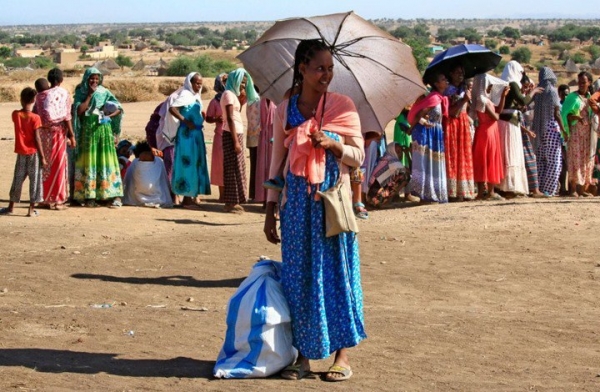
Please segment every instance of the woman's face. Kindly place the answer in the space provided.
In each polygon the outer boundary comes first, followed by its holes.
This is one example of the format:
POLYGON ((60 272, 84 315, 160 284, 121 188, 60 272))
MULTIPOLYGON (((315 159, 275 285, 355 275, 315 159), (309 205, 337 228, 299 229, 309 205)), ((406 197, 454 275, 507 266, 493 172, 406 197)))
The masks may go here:
POLYGON ((303 77, 303 87, 311 88, 322 93, 326 92, 334 74, 333 69, 334 67, 332 54, 327 50, 322 50, 315 53, 314 57, 306 64, 300 64, 299 70, 303 77))
POLYGON ((439 92, 441 93, 441 92, 445 91, 449 84, 449 83, 446 77, 442 74, 440 74, 437 79, 437 80, 434 84, 435 89, 439 92))
POLYGON ((203 79, 197 73, 191 80, 191 82, 192 88, 195 93, 199 93, 201 91, 203 83, 203 79))
POLYGON ((464 70, 462 66, 458 66, 452 70, 449 75, 450 77, 450 81, 453 85, 457 86, 461 84, 464 80, 464 70))
POLYGON ((244 96, 245 97, 247 93, 246 94, 247 76, 244 76, 240 85, 240 97, 244 96))
POLYGON ((93 74, 89 77, 88 82, 88 86, 93 88, 93 89, 97 88, 100 84, 100 75, 96 74, 93 74))
POLYGON ((566 97, 569 93, 570 95, 570 89, 566 88, 566 89, 564 88, 559 90, 559 96, 560 100, 565 100, 566 97))
POLYGON ((590 82, 587 77, 586 75, 583 75, 578 77, 578 82, 579 92, 580 94, 584 94, 588 92, 590 84, 590 82))

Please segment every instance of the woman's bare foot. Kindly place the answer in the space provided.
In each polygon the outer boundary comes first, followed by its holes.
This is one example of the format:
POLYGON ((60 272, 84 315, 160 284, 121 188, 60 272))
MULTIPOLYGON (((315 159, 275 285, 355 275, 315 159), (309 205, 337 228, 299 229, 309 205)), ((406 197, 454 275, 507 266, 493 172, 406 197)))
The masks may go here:
POLYGON ((343 381, 348 379, 352 376, 352 372, 347 354, 347 349, 341 349, 336 352, 335 359, 333 364, 325 375, 325 381, 343 381))

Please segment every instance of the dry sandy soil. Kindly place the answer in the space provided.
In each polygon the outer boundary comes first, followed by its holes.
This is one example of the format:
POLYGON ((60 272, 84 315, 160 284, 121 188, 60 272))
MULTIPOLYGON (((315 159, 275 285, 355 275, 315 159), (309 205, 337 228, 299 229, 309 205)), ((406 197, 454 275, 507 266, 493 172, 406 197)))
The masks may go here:
MULTIPOLYGON (((24 218, 26 204, 21 204, 13 217, 0 216, 0 391, 136 390, 181 391, 285 390, 436 391, 600 391, 599 281, 598 236, 600 200, 553 199, 539 202, 525 200, 420 206, 399 203, 386 210, 372 211, 370 220, 359 223, 366 326, 369 338, 350 352, 355 375, 349 382, 333 385, 322 382, 319 376, 331 364, 330 360, 314 362, 315 377, 296 382, 277 379, 233 381, 212 379, 212 367, 223 341, 227 301, 260 254, 280 259, 280 249, 266 241, 262 233, 263 214, 259 205, 249 205, 243 216, 224 214, 214 195, 206 197, 200 211, 132 208, 71 208, 65 211, 42 210, 38 218, 24 218), (108 309, 93 307, 102 304, 112 304, 108 309)), ((141 137, 147 119, 158 102, 125 104, 124 136, 141 137)), ((15 158, 12 139, 0 141, 0 202, 6 206, 15 158)), ((17 103, 0 104, 0 138, 12 138, 10 115, 17 103)), ((207 128, 207 141, 212 140, 212 128, 207 128)))

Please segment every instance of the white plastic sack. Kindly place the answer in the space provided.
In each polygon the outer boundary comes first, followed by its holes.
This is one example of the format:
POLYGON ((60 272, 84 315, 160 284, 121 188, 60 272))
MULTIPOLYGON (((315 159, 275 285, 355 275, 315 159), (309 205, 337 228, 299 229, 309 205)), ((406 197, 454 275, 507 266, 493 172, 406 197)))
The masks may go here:
POLYGON ((255 264, 250 274, 241 284, 229 302, 227 312, 227 327, 225 340, 213 372, 216 378, 248 378, 267 377, 280 371, 285 367, 295 361, 297 352, 292 345, 291 319, 288 305, 283 293, 280 281, 281 262, 265 260, 255 264))

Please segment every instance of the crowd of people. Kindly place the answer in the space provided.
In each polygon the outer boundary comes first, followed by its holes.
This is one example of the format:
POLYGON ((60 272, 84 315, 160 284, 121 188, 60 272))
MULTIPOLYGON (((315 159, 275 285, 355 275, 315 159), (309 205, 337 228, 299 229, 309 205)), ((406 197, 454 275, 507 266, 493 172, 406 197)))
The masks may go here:
POLYGON ((385 134, 361 129, 359 114, 350 98, 327 90, 334 76, 332 51, 322 40, 303 40, 296 49, 292 84, 279 105, 261 96, 250 75, 243 67, 215 77, 214 96, 205 111, 202 102, 203 77, 197 71, 188 74, 181 87, 155 108, 146 127, 146 139, 135 143, 120 139, 123 106, 103 84, 103 76, 97 68, 87 68, 73 98, 62 86, 62 71, 55 69, 21 92, 21 110, 14 111, 16 165, 9 203, 0 213, 12 215, 27 176, 30 184, 28 216, 37 216, 36 203, 54 210, 67 209, 67 203, 93 208, 101 204, 115 209, 124 205, 197 209, 201 197, 211 194, 211 185, 216 186, 225 212, 240 214, 248 201, 263 203, 265 214, 264 232, 269 243, 281 243, 283 260, 281 282, 292 316, 293 345, 300 351, 297 360, 285 368, 281 377, 297 381, 310 372, 310 360, 336 356, 325 378, 330 381, 344 381, 352 376, 347 350, 365 338, 357 233, 349 231, 332 236, 325 235, 325 210, 319 194, 341 182, 352 190, 352 202, 356 218, 369 219, 367 206, 378 208, 396 199, 425 203, 474 200, 495 200, 523 196, 546 198, 563 194, 575 197, 596 196, 600 168, 598 132, 600 85, 588 72, 579 73, 577 91, 569 92, 569 86, 557 86, 557 77, 548 66, 541 69, 536 87, 517 61, 508 61, 500 79, 484 72, 467 81, 463 66, 456 62, 447 73, 438 72, 425 81, 431 90, 401 111, 395 122, 393 141, 387 143, 385 134), (208 165, 204 123, 214 124, 212 160, 208 165), (248 179, 244 147, 250 150, 250 174, 248 179), (246 104, 247 129, 241 114, 246 104))

